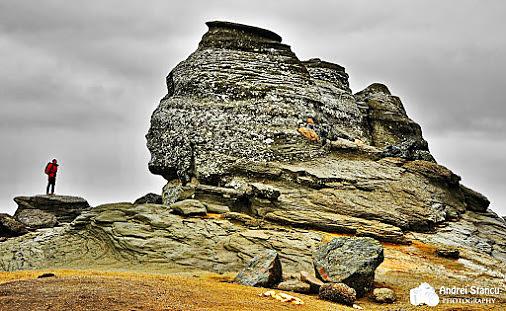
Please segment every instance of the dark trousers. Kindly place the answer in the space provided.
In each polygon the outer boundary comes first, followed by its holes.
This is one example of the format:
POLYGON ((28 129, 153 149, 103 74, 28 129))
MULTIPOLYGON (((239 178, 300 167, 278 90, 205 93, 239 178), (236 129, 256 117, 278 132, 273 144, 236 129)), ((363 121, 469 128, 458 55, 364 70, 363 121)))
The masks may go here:
POLYGON ((55 185, 56 181, 56 177, 49 177, 48 179, 48 183, 46 189, 46 194, 54 194, 55 185), (51 187, 51 191, 50 193, 50 189, 51 187))

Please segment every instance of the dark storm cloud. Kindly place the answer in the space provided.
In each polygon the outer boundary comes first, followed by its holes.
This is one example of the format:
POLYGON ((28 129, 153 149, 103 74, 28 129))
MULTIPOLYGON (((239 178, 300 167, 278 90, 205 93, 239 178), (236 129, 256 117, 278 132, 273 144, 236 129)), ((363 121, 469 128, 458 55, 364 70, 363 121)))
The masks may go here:
POLYGON ((57 156, 64 160, 61 191, 85 195, 94 203, 116 200, 130 200, 146 191, 159 191, 162 181, 146 171, 149 155, 144 145, 150 114, 166 91, 163 79, 170 69, 193 52, 206 29, 204 22, 210 20, 227 20, 269 28, 280 34, 302 60, 316 56, 346 66, 353 91, 358 91, 374 82, 384 82, 395 95, 400 96, 409 115, 420 124, 436 158, 462 176, 464 182, 489 196, 496 208, 506 215, 506 198, 502 195, 504 167, 506 114, 502 92, 506 87, 506 40, 503 34, 506 4, 502 1, 334 1, 244 1, 230 0, 208 1, 118 1, 34 1, 0 1, 0 101, 2 109, 0 116, 0 144, 10 147, 0 153, 0 162, 7 163, 8 175, 16 178, 0 179, 0 209, 13 211, 8 201, 15 194, 37 192, 43 180, 39 171, 47 157, 57 156))

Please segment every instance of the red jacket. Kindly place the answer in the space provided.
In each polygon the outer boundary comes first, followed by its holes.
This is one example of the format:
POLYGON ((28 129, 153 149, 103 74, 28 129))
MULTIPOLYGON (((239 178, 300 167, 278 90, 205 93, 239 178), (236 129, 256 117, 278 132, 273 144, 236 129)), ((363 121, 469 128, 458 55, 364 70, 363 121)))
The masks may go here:
POLYGON ((58 168, 58 164, 55 164, 51 162, 47 164, 46 169, 45 171, 48 176, 53 178, 57 176, 56 175, 58 168))

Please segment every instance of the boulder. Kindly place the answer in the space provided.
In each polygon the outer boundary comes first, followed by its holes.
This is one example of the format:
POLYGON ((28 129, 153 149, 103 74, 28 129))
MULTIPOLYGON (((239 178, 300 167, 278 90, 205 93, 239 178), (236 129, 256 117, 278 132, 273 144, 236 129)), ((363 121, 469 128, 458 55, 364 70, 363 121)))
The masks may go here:
POLYGON ((23 224, 31 228, 37 229, 40 228, 50 228, 58 225, 58 221, 55 215, 49 212, 43 210, 37 209, 24 209, 16 213, 16 219, 23 224))
POLYGON ((19 205, 14 215, 14 218, 28 226, 38 228, 47 227, 51 227, 59 223, 70 223, 83 212, 90 209, 88 202, 82 198, 73 196, 51 195, 38 195, 30 197, 20 196, 13 199, 19 205))
POLYGON ((381 303, 392 303, 396 300, 396 296, 394 291, 392 289, 386 288, 375 288, 372 293, 370 297, 370 299, 376 302, 381 303))
POLYGON ((147 204, 145 203, 154 204, 161 204, 163 203, 162 196, 154 193, 149 193, 135 200, 134 204, 147 204))
POLYGON ((282 280, 282 268, 278 253, 274 250, 268 249, 253 258, 243 270, 241 270, 234 280, 234 282, 239 284, 258 287, 271 287, 281 282, 282 280))
POLYGON ((343 283, 325 283, 320 287, 319 292, 319 297, 322 299, 331 301, 350 306, 352 306, 357 298, 356 290, 343 283))
POLYGON ((170 206, 174 214, 185 216, 187 217, 192 216, 204 216, 207 214, 207 210, 205 205, 201 202, 198 200, 190 199, 186 199, 188 200, 179 201, 175 203, 174 203, 170 206))
POLYGON ((22 235, 28 233, 28 231, 24 224, 16 220, 8 214, 0 213, 0 237, 13 237, 22 235))
POLYGON ((362 297, 367 292, 373 288, 374 277, 376 268, 382 263, 384 258, 383 247, 379 242, 371 238, 359 238, 339 237, 333 239, 329 242, 317 248, 314 254, 313 260, 316 276, 325 282, 344 283, 355 289, 358 297, 362 297))

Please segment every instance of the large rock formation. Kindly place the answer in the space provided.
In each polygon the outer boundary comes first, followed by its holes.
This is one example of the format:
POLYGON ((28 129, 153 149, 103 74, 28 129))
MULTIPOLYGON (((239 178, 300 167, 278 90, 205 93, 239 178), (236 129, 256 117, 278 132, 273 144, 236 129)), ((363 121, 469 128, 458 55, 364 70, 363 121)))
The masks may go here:
POLYGON ((461 244, 470 247, 490 245, 482 248, 487 254, 502 260, 506 254, 503 236, 492 231, 506 232, 506 223, 486 207, 490 202, 480 194, 460 185, 460 177, 435 162, 419 125, 408 117, 400 99, 392 94, 386 86, 376 83, 355 94, 349 89, 348 76, 342 66, 316 59, 301 62, 278 35, 267 30, 225 22, 210 22, 197 50, 172 70, 167 77, 168 92, 152 115, 151 126, 147 135, 147 144, 152 156, 148 169, 168 180, 163 194, 169 203, 191 197, 206 203, 227 207, 233 212, 239 212, 288 226, 373 237, 382 241, 408 243, 414 236, 428 240, 423 234, 411 235, 406 232, 436 233, 428 236, 439 243, 461 244), (321 137, 317 142, 308 140, 296 130, 301 127, 308 126, 321 137), (493 228, 477 236, 465 234, 484 230, 474 221, 475 217, 483 218, 480 223, 492 224, 493 228), (454 234, 454 239, 437 238, 445 235, 449 227, 471 227, 454 234), (306 125, 307 116, 316 120, 314 125, 306 125))

